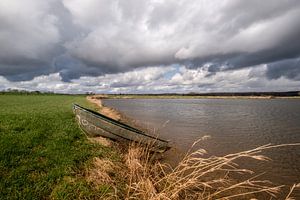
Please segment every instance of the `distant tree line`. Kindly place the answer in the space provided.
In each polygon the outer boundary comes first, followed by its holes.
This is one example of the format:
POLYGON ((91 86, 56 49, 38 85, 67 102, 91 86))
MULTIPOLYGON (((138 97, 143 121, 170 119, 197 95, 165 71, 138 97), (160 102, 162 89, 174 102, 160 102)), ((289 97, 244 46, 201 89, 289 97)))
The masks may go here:
MULTIPOLYGON (((56 93, 52 91, 37 91, 39 90, 32 91, 28 90, 14 89, 8 88, 8 89, 0 91, 0 94, 8 94, 15 95, 13 94, 18 95, 71 95, 73 94, 61 93, 56 93)), ((88 94, 92 94, 90 93, 86 93, 86 95, 88 94)), ((82 93, 81 95, 83 95, 82 93)))
MULTIPOLYGON (((0 91, 0 94, 26 94, 24 95, 29 94, 41 94, 44 92, 36 91, 30 91, 26 90, 14 89, 8 88, 8 89, 0 91)), ((54 92, 47 92, 51 94, 54 92)))

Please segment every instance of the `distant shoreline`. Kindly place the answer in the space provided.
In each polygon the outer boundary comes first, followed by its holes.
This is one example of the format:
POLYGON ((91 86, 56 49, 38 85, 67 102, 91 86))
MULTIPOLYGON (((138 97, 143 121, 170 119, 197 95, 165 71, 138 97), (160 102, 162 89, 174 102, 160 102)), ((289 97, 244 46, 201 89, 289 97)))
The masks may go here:
POLYGON ((100 99, 300 99, 300 96, 270 96, 272 95, 264 96, 223 96, 195 95, 148 95, 140 94, 142 95, 130 94, 119 95, 115 94, 101 94, 99 95, 91 95, 95 98, 100 99))

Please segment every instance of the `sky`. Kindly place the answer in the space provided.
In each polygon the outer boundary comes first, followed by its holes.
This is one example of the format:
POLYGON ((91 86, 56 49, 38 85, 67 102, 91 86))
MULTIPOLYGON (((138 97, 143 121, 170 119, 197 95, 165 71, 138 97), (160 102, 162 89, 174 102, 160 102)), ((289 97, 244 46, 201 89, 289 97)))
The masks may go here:
POLYGON ((285 91, 300 90, 300 0, 197 0, 86 0, 0 0, 0 91, 10 88, 17 89, 47 91, 62 93, 83 93, 87 92, 102 93, 182 93, 197 92, 201 93, 212 92, 285 91))

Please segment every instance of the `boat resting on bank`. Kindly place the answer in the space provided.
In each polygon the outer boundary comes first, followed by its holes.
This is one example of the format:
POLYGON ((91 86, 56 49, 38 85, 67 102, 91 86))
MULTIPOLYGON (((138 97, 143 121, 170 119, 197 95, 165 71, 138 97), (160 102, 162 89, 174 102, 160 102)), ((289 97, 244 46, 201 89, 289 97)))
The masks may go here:
POLYGON ((149 135, 142 131, 121 122, 115 120, 92 110, 82 107, 76 104, 73 105, 73 110, 75 114, 78 123, 81 128, 89 137, 93 137, 100 136, 109 138, 114 140, 121 141, 127 140, 128 141, 133 141, 144 144, 149 144, 154 151, 164 152, 170 148, 168 141, 149 135))

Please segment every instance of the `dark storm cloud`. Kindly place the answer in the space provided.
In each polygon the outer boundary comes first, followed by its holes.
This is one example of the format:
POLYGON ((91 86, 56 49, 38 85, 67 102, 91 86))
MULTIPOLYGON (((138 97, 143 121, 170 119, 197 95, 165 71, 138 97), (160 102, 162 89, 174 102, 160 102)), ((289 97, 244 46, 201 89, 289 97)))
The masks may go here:
POLYGON ((193 1, 189 0, 169 1, 150 1, 130 0, 126 1, 96 0, 85 1, 77 0, 26 0, 22 1, 12 0, 2 0, 0 4, 0 74, 13 81, 28 80, 40 75, 58 72, 64 81, 70 82, 83 76, 96 76, 131 71, 135 68, 176 64, 183 64, 191 68, 207 67, 207 77, 212 76, 221 71, 228 70, 234 70, 262 64, 268 64, 267 76, 271 79, 283 77, 299 80, 299 63, 300 49, 300 26, 299 22, 300 14, 300 1, 296 0, 248 1, 237 0, 223 1, 193 1))
POLYGON ((280 61, 273 63, 268 64, 267 66, 267 70, 266 74, 269 79, 277 79, 281 77, 285 77, 289 79, 300 80, 300 58, 295 58, 297 59, 292 59, 280 61))
POLYGON ((12 80, 29 79, 34 77, 40 74, 49 73, 51 67, 52 59, 61 53, 59 46, 60 35, 56 25, 59 20, 56 16, 49 13, 50 8, 49 6, 50 2, 36 1, 32 1, 28 0, 21 3, 18 1, 0 1, 0 43, 1 47, 0 56, 0 74, 3 75, 12 80))

